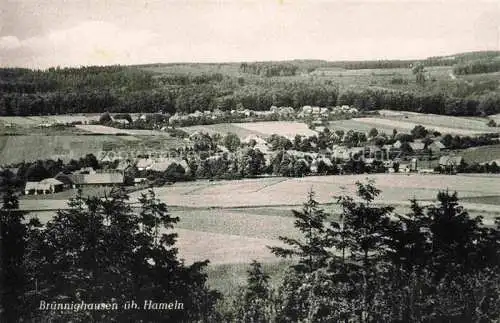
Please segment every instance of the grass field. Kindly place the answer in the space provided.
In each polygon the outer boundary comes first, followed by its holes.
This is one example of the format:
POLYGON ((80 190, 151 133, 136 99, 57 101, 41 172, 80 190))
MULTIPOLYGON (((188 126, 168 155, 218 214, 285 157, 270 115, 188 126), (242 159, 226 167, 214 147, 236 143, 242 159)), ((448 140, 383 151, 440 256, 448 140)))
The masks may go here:
POLYGON ((98 155, 102 152, 105 145, 119 146, 124 145, 124 140, 116 136, 86 136, 68 135, 66 136, 4 136, 0 137, 0 143, 3 142, 0 146, 3 146, 0 156, 0 164, 9 164, 24 161, 32 161, 40 159, 55 159, 60 158, 67 161, 72 158, 78 158, 82 157, 86 154, 91 153, 98 155))
POLYGON ((483 146, 466 149, 459 152, 459 153, 464 159, 468 163, 475 163, 473 162, 479 163, 488 162, 500 159, 500 145, 493 145, 491 146, 483 146))
MULTIPOLYGON (((207 269, 208 281, 209 286, 219 291, 225 295, 225 300, 231 300, 240 291, 242 286, 246 286, 247 272, 250 268, 249 264, 237 263, 233 264, 215 264, 209 265, 207 269)), ((263 271, 270 276, 270 286, 273 288, 278 288, 285 274, 286 270, 294 262, 285 260, 280 260, 276 259, 276 261, 262 264, 263 271)))
MULTIPOLYGON (((335 203, 334 195, 345 193, 353 194, 355 181, 366 179, 364 175, 350 175, 295 178, 268 178, 233 181, 199 181, 187 183, 177 183, 171 186, 154 189, 158 197, 170 206, 170 213, 180 219, 173 230, 178 234, 177 245, 179 256, 188 264, 198 261, 211 260, 207 269, 208 284, 231 298, 235 296, 240 287, 246 283, 246 272, 251 261, 256 260, 262 263, 265 271, 270 275, 272 285, 276 286, 292 261, 284 261, 276 257, 269 251, 268 246, 282 246, 279 236, 301 238, 294 225, 291 209, 300 209, 308 190, 313 189, 317 194, 317 200, 323 203, 335 203)), ((383 190, 382 195, 375 203, 395 205, 399 215, 409 212, 409 199, 415 197, 422 200, 420 204, 427 205, 434 200, 437 192, 442 189, 457 190, 464 206, 472 216, 483 215, 485 224, 492 225, 495 217, 500 215, 498 207, 500 185, 499 176, 488 176, 458 175, 454 176, 434 175, 400 175, 378 174, 369 176, 376 180, 376 186, 383 190)), ((65 200, 29 200, 21 200, 21 208, 35 207, 49 209, 65 207, 65 200)), ((322 205, 331 215, 331 219, 336 219, 341 210, 337 204, 322 205)), ((35 213, 45 223, 54 216, 54 211, 40 211, 35 213)), ((142 192, 131 193, 132 201, 142 192)))
POLYGON ((117 134, 135 136, 168 136, 170 135, 166 132, 154 130, 129 129, 120 129, 112 127, 100 125, 76 125, 76 128, 89 132, 99 134, 117 134))
POLYGON ((45 123, 57 123, 55 122, 64 123, 79 122, 86 123, 99 120, 99 114, 77 114, 73 115, 63 115, 43 116, 15 117, 6 117, 4 116, 0 117, 0 123, 7 124, 22 126, 34 126, 39 125, 45 123))
MULTIPOLYGON (((465 135, 471 136, 478 135, 482 133, 494 132, 490 129, 496 129, 494 128, 489 128, 485 127, 483 130, 475 130, 456 127, 449 127, 425 123, 425 121, 429 119, 420 116, 419 118, 424 120, 409 121, 408 119, 395 119, 393 116, 391 119, 379 118, 367 117, 369 118, 356 118, 352 120, 367 124, 372 127, 379 128, 390 128, 403 129, 405 133, 410 131, 417 125, 421 125, 425 126, 429 130, 433 130, 438 131, 443 134, 453 134, 467 136, 465 135)), ((441 120, 437 120, 433 122, 439 124, 441 120)), ((470 122, 465 120, 461 123, 468 123, 470 122)), ((474 123, 471 120, 470 123, 474 123)))
POLYGON ((250 131, 254 131, 268 135, 276 134, 287 137, 292 138, 297 134, 307 136, 318 135, 315 131, 309 129, 305 123, 298 122, 278 121, 274 121, 270 122, 264 122, 242 123, 238 123, 234 124, 234 125, 250 131))
POLYGON ((207 133, 211 135, 217 133, 224 135, 228 133, 233 133, 237 135, 240 139, 244 139, 250 135, 263 136, 267 136, 265 134, 257 131, 248 130, 243 127, 238 126, 238 124, 230 123, 222 123, 224 124, 202 125, 191 126, 180 128, 190 134, 192 134, 196 132, 200 132, 207 133))
MULTIPOLYGON (((191 184, 180 183, 170 187, 162 187, 157 189, 158 196, 170 205, 196 207, 227 207, 296 205, 301 204, 308 191, 312 189, 316 192, 317 199, 322 203, 333 202, 333 197, 344 193, 351 194, 355 191, 355 182, 364 180, 367 175, 346 175, 344 176, 325 176, 283 179, 271 178, 234 181, 207 182, 194 188, 191 184), (186 184, 190 189, 185 188, 186 184)), ((378 201, 389 203, 408 200, 414 197, 421 200, 433 200, 440 189, 457 190, 462 197, 469 196, 495 195, 500 188, 500 183, 496 177, 475 177, 460 175, 455 176, 437 175, 425 175, 374 174, 369 177, 375 179, 377 186, 384 190, 378 201)))
POLYGON ((126 158, 135 158, 139 155, 147 154, 185 146, 186 142, 182 138, 170 136, 167 132, 144 130, 123 130, 97 125, 79 125, 75 127, 57 128, 38 127, 38 123, 29 118, 3 117, 3 119, 10 118, 17 120, 24 120, 25 125, 20 125, 21 121, 11 126, 0 124, 0 165, 43 159, 61 159, 65 161, 80 158, 87 154, 92 153, 99 159, 105 155, 116 158, 126 156, 126 158))
POLYGON ((487 118, 470 118, 425 114, 402 111, 379 110, 380 117, 375 117, 355 118, 347 120, 330 121, 328 127, 332 130, 355 130, 363 132, 368 132, 373 128, 388 134, 392 134, 394 128, 400 133, 409 133, 417 125, 422 125, 430 130, 435 130, 444 134, 463 135, 473 136, 485 133, 500 132, 500 127, 493 128, 486 125, 488 120, 487 118))
POLYGON ((356 119, 350 119, 346 120, 342 120, 330 121, 328 127, 329 129, 334 131, 338 130, 342 130, 346 132, 350 130, 358 131, 368 133, 372 128, 376 128, 379 132, 383 132, 388 135, 392 135, 393 129, 395 129, 400 133, 409 133, 408 129, 397 126, 399 125, 385 124, 380 124, 364 122, 360 121, 356 119))
POLYGON ((448 116, 401 111, 380 110, 379 113, 384 116, 384 118, 391 120, 415 124, 420 124, 429 128, 435 127, 439 132, 439 128, 447 128, 461 130, 484 132, 500 132, 500 128, 487 127, 488 118, 481 118, 477 117, 473 118, 448 116))
MULTIPOLYGON (((199 183, 195 186, 185 187, 181 182, 170 187, 156 189, 158 197, 171 205, 197 206, 191 209, 173 208, 172 213, 180 217, 179 227, 179 249, 187 261, 210 259, 216 264, 243 263, 256 259, 263 262, 272 262, 276 260, 264 246, 280 244, 278 237, 283 235, 297 237, 297 232, 293 225, 292 209, 300 209, 308 190, 313 189, 317 194, 317 199, 323 203, 335 203, 334 195, 345 193, 353 194, 355 180, 363 180, 365 176, 336 176, 312 177, 274 181, 269 179, 242 181, 199 183), (216 205, 220 208, 210 208, 216 205)), ((485 215, 485 224, 492 225, 494 217, 500 215, 500 209, 490 201, 500 190, 500 182, 498 177, 458 175, 454 176, 428 175, 382 175, 372 176, 383 193, 377 203, 396 205, 398 212, 403 214, 409 211, 409 199, 414 197, 421 200, 423 204, 431 203, 435 198, 438 191, 444 189, 457 190, 460 198, 466 198, 463 205, 474 215, 485 215)), ((340 211, 339 205, 325 205, 325 209, 336 216, 340 211)))
POLYGON ((272 121, 268 122, 237 123, 236 123, 193 126, 181 128, 188 133, 201 132, 212 134, 216 133, 225 134, 229 132, 234 133, 242 139, 250 135, 255 135, 265 137, 276 134, 292 138, 297 134, 309 136, 318 134, 314 131, 309 129, 305 123, 284 121, 272 121))

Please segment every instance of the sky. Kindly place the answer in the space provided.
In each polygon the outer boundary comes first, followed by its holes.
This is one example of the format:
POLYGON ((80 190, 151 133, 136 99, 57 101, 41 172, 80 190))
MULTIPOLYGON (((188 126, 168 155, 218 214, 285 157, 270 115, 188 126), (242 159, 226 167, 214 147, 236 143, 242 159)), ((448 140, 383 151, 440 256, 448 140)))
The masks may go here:
POLYGON ((381 59, 415 59, 475 50, 500 50, 500 1, 486 0, 383 0, 162 0, 0 0, 0 66, 38 68, 92 65, 164 63, 173 62, 228 62, 303 59, 348 60, 381 59))

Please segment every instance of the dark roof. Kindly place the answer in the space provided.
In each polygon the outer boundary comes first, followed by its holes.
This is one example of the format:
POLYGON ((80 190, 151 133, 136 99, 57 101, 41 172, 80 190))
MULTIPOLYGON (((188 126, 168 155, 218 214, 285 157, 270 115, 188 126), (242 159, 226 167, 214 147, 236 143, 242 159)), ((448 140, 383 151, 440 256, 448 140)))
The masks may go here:
POLYGON ((88 174, 84 174, 83 181, 84 184, 123 184, 124 182, 124 175, 121 173, 115 172, 117 173, 102 173, 88 174))

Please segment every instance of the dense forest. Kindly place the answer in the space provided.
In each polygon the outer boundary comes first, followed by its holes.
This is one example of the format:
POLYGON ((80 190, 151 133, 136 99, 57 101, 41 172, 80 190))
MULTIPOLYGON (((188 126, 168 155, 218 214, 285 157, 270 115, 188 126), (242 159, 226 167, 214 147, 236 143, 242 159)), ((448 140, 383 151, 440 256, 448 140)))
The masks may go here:
MULTIPOLYGON (((51 68, 47 70, 33 70, 14 68, 0 69, 0 116, 19 116, 76 113, 128 112, 148 112, 189 113, 199 111, 219 109, 223 111, 245 108, 253 110, 268 110, 272 105, 299 108, 305 105, 321 106, 350 105, 362 110, 389 109, 462 116, 481 116, 500 112, 500 97, 498 81, 493 79, 472 81, 457 80, 444 86, 427 76, 426 67, 452 64, 456 74, 465 74, 491 72, 500 69, 499 61, 493 58, 498 52, 482 52, 448 57, 432 58, 418 62, 404 61, 379 61, 347 62, 303 61, 220 64, 178 64, 179 72, 158 73, 153 67, 122 66, 68 68, 51 68), (363 86, 355 84, 346 87, 332 78, 309 75, 318 68, 336 67, 344 69, 391 68, 412 68, 416 80, 401 79, 399 83, 393 80, 387 82, 388 86, 363 86), (184 65, 196 71, 196 66, 204 66, 201 73, 182 72, 184 65), (221 66, 232 68, 233 73, 226 72, 221 66)), ((156 68, 169 67, 174 65, 165 64, 156 68)))
POLYGON ((453 72, 457 75, 477 74, 497 72, 500 71, 500 59, 494 60, 480 60, 459 64, 454 67, 453 72))

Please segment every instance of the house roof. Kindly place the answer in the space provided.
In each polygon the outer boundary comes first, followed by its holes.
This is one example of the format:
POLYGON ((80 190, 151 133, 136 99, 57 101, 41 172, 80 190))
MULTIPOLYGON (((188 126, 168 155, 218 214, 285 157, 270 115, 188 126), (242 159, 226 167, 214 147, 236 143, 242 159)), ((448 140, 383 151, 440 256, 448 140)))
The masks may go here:
POLYGON ((27 182, 25 186, 25 190, 29 191, 32 190, 52 190, 50 189, 56 186, 63 185, 65 184, 60 181, 59 181, 54 178, 49 178, 43 180, 39 182, 27 182))
POLYGON ((445 149, 446 147, 442 142, 438 141, 434 141, 428 146, 436 147, 440 149, 445 149))
POLYGON ((124 174, 117 172, 110 173, 112 172, 104 172, 106 173, 83 174, 74 174, 70 175, 71 180, 76 184, 122 184, 124 181, 124 174))
POLYGON ((48 178, 39 182, 40 184, 45 185, 50 185, 54 186, 59 185, 64 185, 64 183, 54 178, 48 178))
POLYGON ((25 186, 25 190, 36 190, 38 187, 38 182, 26 182, 25 186))
POLYGON ((147 158, 141 158, 143 159, 139 159, 136 164, 136 167, 140 169, 144 169, 150 167, 155 162, 151 159, 147 158))
POLYGON ((89 184, 122 184, 124 181, 124 177, 122 173, 97 173, 95 174, 85 174, 84 177, 84 183, 89 184))
POLYGON ((333 164, 331 160, 325 157, 320 157, 322 158, 318 158, 314 160, 314 162, 319 163, 319 162, 323 162, 325 165, 329 166, 333 166, 333 164))
POLYGON ((149 170, 160 172, 166 171, 169 166, 175 163, 181 166, 187 171, 189 170, 189 166, 185 160, 179 159, 170 158, 166 158, 157 161, 147 168, 149 170))
POLYGON ((249 135, 243 139, 243 142, 248 144, 251 140, 255 140, 257 144, 262 143, 266 143, 266 141, 262 138, 256 135, 250 134, 252 135, 249 135))
POLYGON ((416 150, 423 150, 425 148, 425 144, 422 142, 410 142, 409 145, 411 148, 411 149, 415 151, 416 150))

